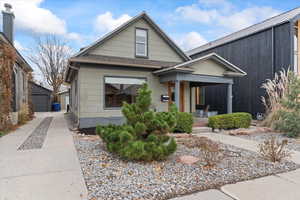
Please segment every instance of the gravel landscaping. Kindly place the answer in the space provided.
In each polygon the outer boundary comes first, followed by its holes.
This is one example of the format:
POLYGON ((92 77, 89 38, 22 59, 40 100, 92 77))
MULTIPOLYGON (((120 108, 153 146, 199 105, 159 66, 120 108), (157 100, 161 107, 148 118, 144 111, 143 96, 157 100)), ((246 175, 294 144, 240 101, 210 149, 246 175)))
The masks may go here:
POLYGON ((256 133, 258 134, 244 135, 237 135, 237 136, 242 138, 247 139, 253 140, 258 142, 262 142, 267 139, 273 136, 277 137, 279 139, 287 139, 288 141, 287 149, 288 148, 292 150, 299 151, 300 151, 300 139, 289 138, 280 133, 256 133))
POLYGON ((23 150, 38 149, 42 148, 44 142, 50 125, 52 121, 53 117, 46 117, 34 130, 27 138, 24 142, 18 149, 19 150, 23 150))
POLYGON ((197 164, 189 165, 178 162, 178 156, 188 155, 201 158, 203 154, 199 149, 195 148, 190 149, 182 145, 178 145, 178 150, 165 161, 145 163, 146 162, 128 162, 120 159, 116 156, 106 151, 104 143, 96 136, 79 136, 74 134, 74 139, 76 148, 78 152, 78 156, 89 193, 88 200, 104 199, 102 200, 115 199, 157 199, 166 199, 194 192, 213 188, 217 188, 225 184, 236 182, 293 170, 300 167, 292 162, 272 163, 259 158, 258 154, 231 146, 221 144, 222 149, 229 152, 237 152, 233 154, 226 154, 225 158, 215 168, 206 168, 202 159, 197 164))

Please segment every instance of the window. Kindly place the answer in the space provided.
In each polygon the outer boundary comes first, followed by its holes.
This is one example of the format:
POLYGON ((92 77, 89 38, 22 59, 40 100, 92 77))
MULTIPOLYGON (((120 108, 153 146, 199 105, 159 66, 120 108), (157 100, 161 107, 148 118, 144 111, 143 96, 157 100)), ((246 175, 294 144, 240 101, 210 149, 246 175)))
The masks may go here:
POLYGON ((143 29, 141 29, 137 28, 136 31, 136 40, 135 38, 136 43, 136 47, 135 48, 137 58, 138 56, 143 57, 147 57, 148 55, 148 49, 147 45, 148 41, 148 34, 147 30, 143 29))
POLYGON ((141 86, 142 84, 146 82, 146 79, 140 78, 134 78, 114 77, 105 77, 105 107, 108 108, 117 108, 121 107, 124 101, 128 103, 134 103, 136 100, 137 95, 137 91, 141 86))

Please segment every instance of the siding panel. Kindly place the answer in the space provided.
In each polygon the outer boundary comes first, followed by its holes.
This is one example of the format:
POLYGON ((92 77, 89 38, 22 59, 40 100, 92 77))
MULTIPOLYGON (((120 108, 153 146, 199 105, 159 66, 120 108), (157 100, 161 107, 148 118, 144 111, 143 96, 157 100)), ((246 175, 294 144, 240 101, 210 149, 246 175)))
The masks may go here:
MULTIPOLYGON (((262 83, 267 79, 273 77, 272 54, 272 28, 264 31, 214 48, 191 56, 194 58, 200 57, 209 53, 214 52, 218 54, 245 71, 248 75, 244 77, 234 79, 233 92, 233 112, 244 111, 252 113, 254 115, 259 112, 264 112, 264 108, 261 102, 261 97, 265 94, 263 89, 261 87, 262 83)), ((274 28, 275 46, 275 71, 278 71, 283 66, 290 66, 290 34, 289 23, 287 23, 274 28)), ((209 86, 206 90, 206 103, 210 105, 212 109, 217 110, 222 113, 226 113, 226 86, 222 85, 218 86, 209 86)))
POLYGON ((134 70, 128 70, 128 68, 109 68, 109 66, 104 66, 101 68, 97 66, 86 65, 81 67, 79 71, 80 86, 80 118, 97 117, 121 117, 122 115, 120 109, 104 109, 104 76, 117 76, 134 77, 138 77, 147 78, 147 82, 149 86, 152 90, 152 97, 153 107, 160 111, 167 111, 168 107, 168 103, 164 103, 160 101, 160 96, 163 94, 167 95, 167 86, 159 83, 159 78, 153 75, 151 71, 138 69, 134 70))
POLYGON ((141 19, 134 24, 129 27, 116 35, 112 38, 106 41, 101 45, 95 49, 91 50, 90 54, 121 57, 130 58, 135 58, 135 27, 143 28, 148 29, 148 41, 149 59, 152 60, 174 62, 180 62, 184 60, 178 55, 176 51, 169 46, 160 36, 145 20, 141 19))

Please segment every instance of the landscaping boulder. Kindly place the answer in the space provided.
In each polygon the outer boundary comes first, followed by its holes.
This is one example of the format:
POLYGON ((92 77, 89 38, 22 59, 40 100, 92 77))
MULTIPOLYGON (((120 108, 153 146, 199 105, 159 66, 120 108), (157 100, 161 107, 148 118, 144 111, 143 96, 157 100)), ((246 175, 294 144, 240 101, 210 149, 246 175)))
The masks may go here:
POLYGON ((183 155, 185 156, 181 156, 178 158, 178 162, 185 164, 190 165, 197 163, 200 159, 196 157, 188 155, 183 155))
POLYGON ((241 128, 233 130, 228 131, 226 132, 230 135, 249 135, 253 134, 266 133, 274 131, 270 128, 266 127, 258 127, 252 126, 249 128, 241 128))

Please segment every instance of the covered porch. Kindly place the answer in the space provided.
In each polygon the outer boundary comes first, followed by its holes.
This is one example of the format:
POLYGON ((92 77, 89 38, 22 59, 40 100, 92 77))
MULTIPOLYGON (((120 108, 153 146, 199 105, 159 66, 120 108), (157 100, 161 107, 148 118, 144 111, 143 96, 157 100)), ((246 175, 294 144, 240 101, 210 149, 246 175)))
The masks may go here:
POLYGON ((203 106, 203 110, 208 109, 209 104, 206 104, 205 99, 205 87, 208 87, 212 85, 221 84, 227 84, 227 97, 215 97, 218 98, 226 98, 227 102, 227 113, 232 113, 232 90, 233 78, 226 78, 207 76, 203 75, 187 74, 179 72, 174 73, 166 75, 160 77, 160 82, 168 85, 169 104, 175 103, 181 112, 189 112, 194 113, 201 106, 203 106))
POLYGON ((216 96, 216 98, 225 98, 227 103, 226 105, 227 113, 232 113, 233 102, 232 101, 233 96, 232 93, 232 87, 234 83, 234 77, 241 77, 246 75, 246 73, 216 54, 215 53, 172 67, 160 70, 155 72, 160 77, 160 82, 167 85, 168 89, 169 105, 175 103, 181 112, 185 112, 196 113, 197 110, 220 112, 217 110, 210 110, 209 102, 205 102, 205 88, 215 85, 223 84, 226 85, 226 96, 216 96))

